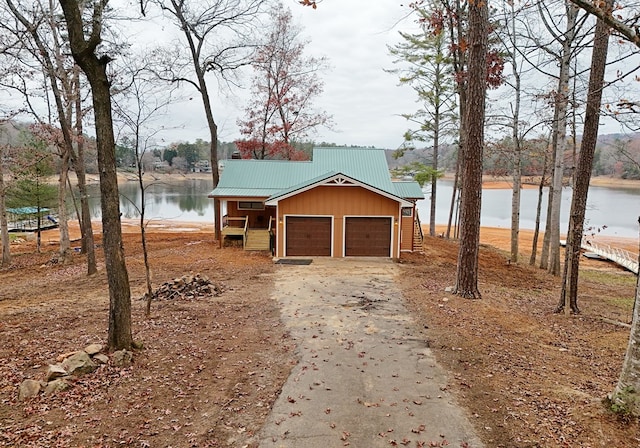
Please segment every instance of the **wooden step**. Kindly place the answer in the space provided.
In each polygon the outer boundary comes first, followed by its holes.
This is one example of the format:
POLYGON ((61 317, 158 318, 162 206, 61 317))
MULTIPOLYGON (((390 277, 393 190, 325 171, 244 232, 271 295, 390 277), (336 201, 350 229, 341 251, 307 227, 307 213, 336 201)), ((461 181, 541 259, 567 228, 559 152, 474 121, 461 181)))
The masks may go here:
POLYGON ((247 239, 244 248, 245 250, 254 251, 266 251, 270 250, 270 235, 268 231, 264 230, 248 230, 247 235, 247 239))

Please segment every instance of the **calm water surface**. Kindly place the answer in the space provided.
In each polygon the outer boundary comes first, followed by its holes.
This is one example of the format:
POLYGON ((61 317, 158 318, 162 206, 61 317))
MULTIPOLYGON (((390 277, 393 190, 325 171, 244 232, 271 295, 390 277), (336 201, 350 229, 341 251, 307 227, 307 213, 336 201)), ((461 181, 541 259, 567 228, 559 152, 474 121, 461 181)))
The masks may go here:
MULTIPOLYGON (((638 237, 638 218, 640 214, 640 189, 600 187, 590 187, 588 196, 585 227, 600 228, 607 227, 599 233, 606 236, 627 237, 638 237)), ((482 197, 481 226, 511 228, 511 190, 491 190, 483 190, 482 197)), ((538 189, 522 189, 521 199, 520 226, 524 229, 533 229, 535 225, 535 219, 538 196, 538 189)), ((436 222, 446 224, 448 216, 453 185, 452 181, 443 180, 438 182, 437 191, 437 199, 436 222)), ((561 232, 566 233, 568 222, 572 191, 570 188, 564 188, 562 195, 561 218, 561 232)), ((425 189, 425 200, 419 201, 418 206, 420 217, 423 223, 428 222, 430 205, 428 189, 425 189)), ((543 201, 541 220, 541 227, 543 229, 546 217, 547 197, 547 191, 545 190, 543 201)))
MULTIPOLYGON (((147 209, 145 214, 148 218, 192 222, 213 222, 213 200, 206 197, 212 189, 212 180, 190 179, 181 182, 159 183, 149 187, 146 194, 147 209)), ((640 189, 597 187, 590 187, 585 227, 606 228, 600 233, 607 236, 630 237, 638 237, 638 216, 640 216, 640 189)), ((481 221, 482 226, 510 228, 511 190, 491 190, 483 190, 481 221)), ((127 182, 120 185, 121 200, 120 204, 124 219, 139 217, 138 209, 141 195, 136 182, 127 182)), ((538 189, 524 189, 522 193, 521 220, 521 229, 534 229, 538 189)), ((438 181, 436 223, 447 224, 453 181, 438 181)), ((568 225, 568 213, 571 201, 571 189, 565 189, 563 193, 561 223, 561 231, 565 233, 568 225)), ((423 223, 427 223, 429 219, 429 190, 425 189, 425 199, 418 202, 419 215, 423 223)), ((92 212, 94 217, 100 217, 98 186, 92 186, 92 212)), ((546 215, 546 191, 545 193, 542 214, 543 226, 546 215)))

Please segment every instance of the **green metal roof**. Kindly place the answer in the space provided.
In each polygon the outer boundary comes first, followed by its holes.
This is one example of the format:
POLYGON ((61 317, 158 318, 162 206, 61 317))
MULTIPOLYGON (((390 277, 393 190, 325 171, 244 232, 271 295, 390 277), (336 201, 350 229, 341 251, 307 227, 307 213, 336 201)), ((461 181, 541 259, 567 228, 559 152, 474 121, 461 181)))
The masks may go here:
MULTIPOLYGON (((7 208, 6 211, 11 214, 20 215, 38 214, 38 212, 38 207, 28 206, 27 207, 11 208, 7 208)), ((51 209, 42 207, 39 210, 41 214, 49 213, 51 209)))
POLYGON ((326 173, 298 184, 294 185, 287 189, 279 191, 270 196, 269 200, 271 200, 286 196, 293 192, 300 190, 334 176, 338 173, 332 171, 327 173, 326 173))
POLYGON ((421 187, 417 182, 413 181, 394 181, 393 184, 397 196, 408 199, 424 199, 424 194, 421 187))
MULTIPOLYGON (((398 193, 405 190, 397 190, 391 180, 384 150, 363 148, 314 148, 313 161, 251 160, 227 160, 218 185, 209 195, 209 197, 276 197, 314 183, 335 174, 340 173, 391 195, 406 198, 398 193)), ((415 193, 415 188, 420 189, 416 182, 414 190, 406 189, 415 193)), ((410 196, 412 200, 418 197, 410 196)))

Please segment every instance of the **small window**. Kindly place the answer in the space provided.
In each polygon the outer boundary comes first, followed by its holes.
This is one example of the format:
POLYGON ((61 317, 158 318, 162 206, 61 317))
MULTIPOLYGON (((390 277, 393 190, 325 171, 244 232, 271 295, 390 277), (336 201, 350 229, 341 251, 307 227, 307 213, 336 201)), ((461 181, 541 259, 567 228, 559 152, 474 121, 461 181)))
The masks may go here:
POLYGON ((264 210, 264 203, 260 202, 239 201, 238 204, 238 209, 241 210, 264 210))
POLYGON ((413 208, 411 207, 403 207, 402 210, 402 216, 405 217, 411 217, 413 214, 413 208))

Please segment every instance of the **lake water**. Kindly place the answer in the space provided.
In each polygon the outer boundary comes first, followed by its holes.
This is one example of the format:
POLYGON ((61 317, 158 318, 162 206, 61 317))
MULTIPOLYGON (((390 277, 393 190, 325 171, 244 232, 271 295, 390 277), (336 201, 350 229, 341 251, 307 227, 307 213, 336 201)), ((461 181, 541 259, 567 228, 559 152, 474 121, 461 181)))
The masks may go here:
MULTIPOLYGON (((206 197, 212 190, 212 180, 198 179, 189 179, 179 182, 150 184, 145 193, 146 204, 145 217, 152 219, 172 220, 190 222, 213 222, 213 200, 206 197)), ((129 219, 139 217, 139 210, 141 195, 137 182, 130 181, 119 184, 121 213, 123 217, 129 219)), ((93 217, 97 218, 101 216, 99 185, 91 185, 90 194, 90 206, 93 217)))
MULTIPOLYGON (((591 186, 589 190, 585 223, 585 229, 589 227, 598 228, 607 227, 601 231, 601 235, 620 237, 638 237, 638 218, 640 214, 640 189, 600 187, 591 186)), ((483 189, 482 198, 481 225, 490 227, 511 228, 511 190, 483 189)), ((535 225, 535 219, 538 196, 538 189, 522 189, 521 196, 520 225, 521 229, 533 229, 535 225)), ((447 224, 453 185, 452 181, 443 180, 438 182, 437 193, 436 223, 447 224)), ((568 226, 568 222, 572 191, 570 188, 565 188, 562 195, 561 218, 561 232, 566 233, 568 226)), ((424 189, 426 199, 418 202, 419 215, 423 224, 428 223, 430 206, 428 189, 424 189)), ((547 198, 547 192, 545 188, 541 219, 541 228, 543 230, 546 218, 547 198)))
MULTIPOLYGON (((146 214, 147 218, 192 222, 213 222, 213 200, 206 197, 212 189, 212 180, 189 179, 181 182, 161 183, 150 186, 146 194, 147 204, 146 214)), ((640 213, 640 189, 597 187, 590 187, 585 227, 608 227, 600 233, 607 236, 626 237, 638 237, 638 217, 640 213)), ((491 190, 483 190, 481 221, 482 226, 510 228, 511 190, 491 190)), ((140 203, 140 192, 135 181, 120 184, 121 199, 120 204, 124 219, 138 217, 138 210, 132 205, 140 203)), ((534 229, 538 189, 524 189, 522 193, 521 220, 521 229, 534 229)), ((453 181, 443 180, 438 182, 436 222, 440 224, 447 224, 453 181)), ((561 232, 566 232, 571 198, 571 189, 564 189, 563 196, 561 223, 561 232)), ((418 202, 419 215, 423 224, 429 222, 429 191, 425 189, 425 199, 418 202)), ((92 214, 95 218, 100 216, 98 186, 92 186, 91 195, 92 214)), ((542 229, 546 214, 546 191, 542 213, 542 229)))

